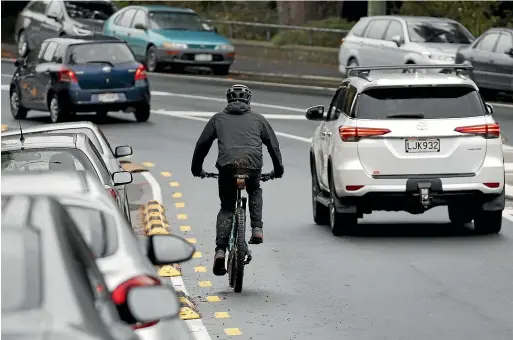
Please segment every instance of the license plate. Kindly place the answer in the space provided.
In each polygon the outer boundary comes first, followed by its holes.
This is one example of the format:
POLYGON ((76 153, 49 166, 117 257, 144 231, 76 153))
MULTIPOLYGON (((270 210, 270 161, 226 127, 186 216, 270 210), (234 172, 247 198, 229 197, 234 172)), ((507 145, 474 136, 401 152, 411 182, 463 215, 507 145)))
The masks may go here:
POLYGON ((412 153, 433 152, 440 152, 440 139, 407 139, 405 142, 405 147, 406 153, 412 153))
POLYGON ((195 61, 212 61, 212 55, 210 54, 196 54, 195 57, 195 61))
POLYGON ((119 95, 116 93, 106 93, 104 94, 99 94, 98 96, 98 100, 101 102, 111 102, 119 100, 119 95))

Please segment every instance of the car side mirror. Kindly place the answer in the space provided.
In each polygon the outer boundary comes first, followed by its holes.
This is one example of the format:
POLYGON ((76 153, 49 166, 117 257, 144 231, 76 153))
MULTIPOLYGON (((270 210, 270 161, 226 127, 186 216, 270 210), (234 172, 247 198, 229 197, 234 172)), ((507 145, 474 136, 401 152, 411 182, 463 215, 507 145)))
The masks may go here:
POLYGON ((504 52, 507 54, 513 57, 513 48, 509 49, 511 50, 504 52))
POLYGON ((47 16, 48 17, 56 21, 60 21, 61 17, 60 18, 59 14, 55 13, 48 13, 47 16))
POLYGON ((494 112, 494 109, 492 105, 487 103, 485 103, 486 108, 488 113, 491 114, 494 112))
POLYGON ((168 265, 183 262, 189 260, 193 255, 195 251, 195 246, 179 236, 169 234, 171 235, 153 235, 148 237, 147 252, 147 256, 154 265, 168 265))
POLYGON ((404 38, 401 36, 393 36, 391 39, 392 41, 396 43, 397 47, 399 47, 404 44, 404 38))
POLYGON ((115 148, 115 157, 118 158, 128 156, 133 154, 133 151, 131 147, 129 146, 119 146, 115 148))
POLYGON ((145 25, 141 23, 136 23, 138 24, 135 24, 134 28, 137 29, 142 30, 146 30, 146 26, 145 25))
POLYGON ((154 285, 150 286, 137 286, 129 289, 127 295, 126 306, 131 318, 128 318, 137 322, 146 323, 163 319, 169 319, 177 317, 180 312, 180 305, 175 290, 169 285, 154 285))
POLYGON ((127 171, 120 171, 112 174, 112 178, 115 186, 117 186, 131 183, 133 180, 133 178, 131 173, 127 171))
POLYGON ((306 117, 308 120, 317 121, 324 120, 324 106, 320 105, 316 106, 314 106, 307 109, 306 116, 306 117))
POLYGON ((14 63, 15 68, 16 67, 20 67, 25 66, 25 59, 23 58, 17 58, 14 63))

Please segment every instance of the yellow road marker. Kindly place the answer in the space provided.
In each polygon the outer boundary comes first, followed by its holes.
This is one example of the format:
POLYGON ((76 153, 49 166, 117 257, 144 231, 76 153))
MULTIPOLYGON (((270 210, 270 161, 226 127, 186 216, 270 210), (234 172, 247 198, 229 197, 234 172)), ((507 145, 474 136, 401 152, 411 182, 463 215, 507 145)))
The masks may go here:
POLYGON ((210 281, 199 281, 198 283, 199 287, 205 288, 206 287, 211 287, 212 285, 210 281))
POLYGON ((208 302, 217 302, 221 301, 220 297, 218 296, 207 296, 206 299, 208 302))
POLYGON ((155 165, 154 163, 148 162, 143 162, 142 165, 146 167, 154 167, 155 165))
POLYGON ((179 227, 182 232, 186 232, 191 230, 191 227, 187 225, 184 225, 179 227))
POLYGON ((177 217, 178 220, 186 220, 187 218, 187 214, 178 214, 177 217))
POLYGON ((239 328, 225 328, 224 330, 225 334, 230 335, 241 335, 242 333, 239 328))
POLYGON ((196 252, 193 254, 193 258, 200 258, 202 257, 202 253, 200 252, 196 252))
POLYGON ((164 177, 170 177, 173 175, 169 172, 161 172, 161 175, 164 177))
POLYGON ((172 194, 172 197, 175 198, 181 198, 183 196, 181 192, 176 192, 172 194))
POLYGON ((197 242, 195 238, 186 238, 186 239, 189 243, 196 244, 197 242))
POLYGON ((177 208, 181 208, 185 207, 185 203, 183 202, 177 202, 176 204, 175 202, 175 207, 177 208))
POLYGON ((202 266, 198 266, 194 267, 195 272, 199 273, 200 272, 206 272, 206 267, 202 266))
POLYGON ((179 182, 175 181, 171 182, 168 184, 172 187, 178 187, 180 186, 179 182))
POLYGON ((230 318, 229 314, 226 312, 216 312, 214 313, 215 317, 216 318, 230 318))

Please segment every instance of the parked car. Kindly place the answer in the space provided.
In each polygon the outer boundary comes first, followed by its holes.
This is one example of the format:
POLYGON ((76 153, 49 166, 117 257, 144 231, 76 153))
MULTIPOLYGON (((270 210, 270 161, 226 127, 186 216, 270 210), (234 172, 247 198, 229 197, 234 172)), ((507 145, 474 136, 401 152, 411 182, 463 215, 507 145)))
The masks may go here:
MULTIPOLYGON (((96 263, 105 279, 107 289, 111 292, 115 302, 120 310, 131 288, 139 286, 152 286, 166 284, 157 274, 155 265, 166 265, 182 262, 191 258, 194 252, 194 246, 178 236, 164 235, 137 238, 129 224, 103 189, 102 185, 89 174, 76 172, 45 173, 41 174, 28 173, 22 174, 3 174, 1 181, 2 196, 13 195, 52 196, 64 207, 79 229, 96 258, 96 263)), ((142 340, 174 340, 189 339, 187 327, 180 318, 169 320, 152 320, 146 323, 132 323, 133 328, 142 340)))
POLYGON ((374 211, 404 211, 414 214, 421 214, 436 206, 447 206, 451 222, 462 225, 473 221, 477 233, 499 233, 502 225, 502 212, 505 207, 505 170, 500 127, 492 117, 493 107, 484 103, 474 82, 463 74, 462 66, 453 66, 453 73, 378 74, 386 68, 391 71, 419 67, 430 68, 438 65, 401 65, 353 69, 334 94, 326 114, 322 105, 311 107, 306 114, 307 119, 321 122, 312 139, 310 158, 312 181, 313 220, 319 224, 329 224, 334 235, 338 236, 355 231, 359 218, 374 211))
POLYGON ((235 55, 233 46, 229 40, 216 33, 215 29, 206 24, 193 10, 166 6, 151 6, 129 6, 117 12, 104 23, 104 34, 114 36, 127 41, 139 61, 144 62, 147 68, 151 72, 158 70, 169 64, 173 69, 181 71, 186 66, 202 66, 211 68, 215 74, 224 75, 228 74, 235 55))
POLYGON ((453 20, 441 18, 406 16, 373 16, 361 18, 342 41, 339 52, 339 71, 343 74, 347 73, 346 67, 365 66, 412 64, 454 64, 456 53, 460 47, 471 44, 475 39, 468 29, 459 23, 453 20))
POLYGON ((24 59, 18 59, 15 63, 16 69, 10 84, 11 113, 15 119, 25 119, 29 110, 49 111, 52 123, 61 122, 77 112, 96 112, 98 116, 103 117, 110 111, 123 111, 133 113, 138 122, 148 121, 150 114, 150 90, 145 67, 136 61, 132 51, 126 43, 118 39, 89 37, 80 39, 62 38, 47 39, 24 59))
POLYGON ((110 174, 97 149, 88 137, 84 133, 72 134, 32 135, 27 135, 22 142, 18 136, 1 136, 2 174, 24 172, 71 171, 84 171, 94 175, 100 182, 129 221, 130 215, 126 194, 122 197, 115 187, 132 183, 132 173, 125 171, 120 171, 110 174))
POLYGON ((33 49, 40 45, 44 40, 64 35, 79 36, 90 35, 96 32, 101 33, 103 28, 103 22, 118 10, 115 5, 110 1, 101 0, 99 1, 43 1, 39 0, 37 1, 30 1, 18 16, 16 24, 14 37, 18 47, 18 55, 23 58, 33 49))
POLYGON ((140 338, 126 323, 135 319, 142 322, 146 322, 157 317, 162 319, 175 318, 179 315, 180 306, 175 293, 170 286, 131 287, 130 294, 126 294, 121 315, 113 300, 115 296, 108 291, 106 282, 78 228, 64 208, 55 200, 49 197, 24 195, 6 195, 2 192, 2 318, 2 339, 69 339, 136 340, 140 338), (157 309, 148 308, 148 305, 160 305, 157 309))
POLYGON ((509 28, 492 28, 483 33, 476 41, 469 46, 459 49, 456 56, 456 63, 465 63, 473 66, 471 77, 480 89, 506 92, 513 93, 513 29, 509 28))
MULTIPOLYGON (((118 160, 118 159, 132 154, 132 149, 129 145, 117 146, 114 150, 99 127, 93 123, 85 121, 80 122, 60 123, 45 125, 40 125, 35 127, 23 129, 24 135, 48 133, 51 134, 74 133, 84 133, 92 142, 100 154, 108 170, 111 175, 116 172, 124 170, 118 160)), ((129 207, 125 185, 117 186, 116 187, 121 197, 125 197, 125 212, 130 222, 129 207)), ((3 137, 11 136, 15 135, 20 136, 20 130, 13 130, 2 134, 3 137)))

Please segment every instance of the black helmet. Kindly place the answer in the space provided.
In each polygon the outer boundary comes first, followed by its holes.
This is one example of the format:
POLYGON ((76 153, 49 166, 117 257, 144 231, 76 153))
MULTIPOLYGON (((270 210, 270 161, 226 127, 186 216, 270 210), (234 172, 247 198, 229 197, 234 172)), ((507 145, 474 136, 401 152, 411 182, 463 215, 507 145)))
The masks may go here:
POLYGON ((248 87, 244 85, 236 84, 238 85, 232 85, 227 91, 227 95, 226 93, 228 103, 234 102, 237 101, 243 102, 249 105, 251 101, 252 94, 248 87))

